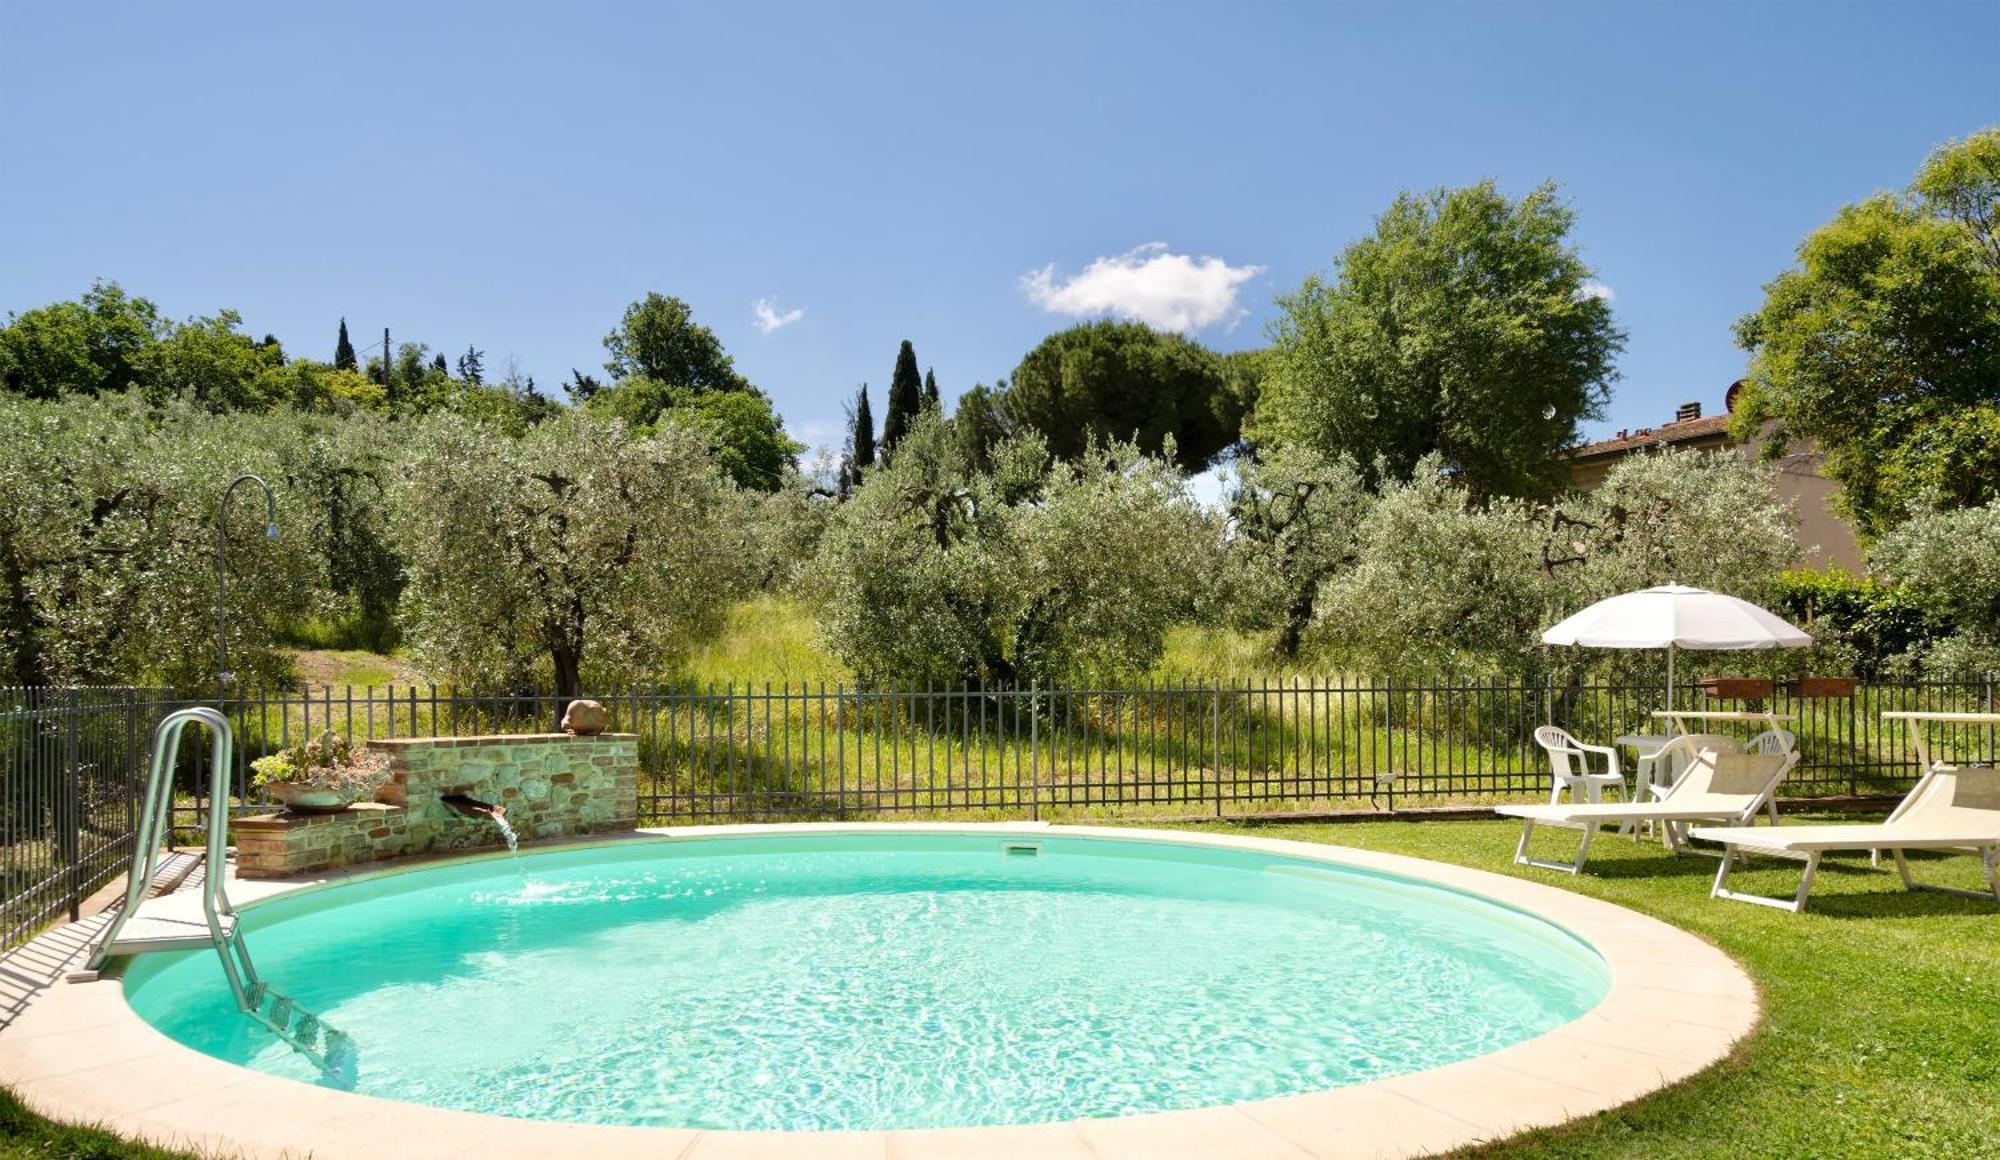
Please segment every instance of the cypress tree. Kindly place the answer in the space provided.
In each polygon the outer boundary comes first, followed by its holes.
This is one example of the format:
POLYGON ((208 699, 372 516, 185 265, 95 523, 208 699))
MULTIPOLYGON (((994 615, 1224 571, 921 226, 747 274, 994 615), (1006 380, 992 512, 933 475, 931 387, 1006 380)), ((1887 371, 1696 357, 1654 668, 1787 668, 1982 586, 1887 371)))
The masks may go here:
POLYGON ((434 370, 440 373, 449 374, 449 366, 445 355, 441 351, 435 355, 432 366, 434 370))
POLYGON ((877 447, 866 383, 860 387, 853 412, 854 420, 852 435, 852 464, 856 472, 875 465, 877 447))
POLYGON ((883 453, 888 453, 913 423, 921 409, 923 386, 912 343, 906 339, 901 343, 889 391, 880 447, 883 453))
POLYGON ((333 361, 333 365, 336 370, 354 370, 357 365, 356 352, 351 343, 344 317, 340 321, 336 349, 333 361))
POLYGON ((934 372, 934 367, 926 370, 923 392, 923 400, 926 407, 936 408, 941 405, 940 395, 934 372))

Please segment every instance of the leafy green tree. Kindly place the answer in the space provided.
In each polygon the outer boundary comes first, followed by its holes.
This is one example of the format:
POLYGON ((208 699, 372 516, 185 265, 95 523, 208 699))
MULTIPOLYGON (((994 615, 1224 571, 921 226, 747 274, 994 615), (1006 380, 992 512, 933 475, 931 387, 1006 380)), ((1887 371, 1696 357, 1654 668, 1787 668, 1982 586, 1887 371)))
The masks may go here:
POLYGON ((992 449, 1014 432, 1005 415, 1006 382, 1003 378, 994 389, 979 384, 960 395, 956 403, 951 423, 951 429, 960 446, 960 452, 976 470, 987 473, 993 470, 992 449))
POLYGON ((870 683, 1055 683, 1143 673, 1161 654, 1167 627, 1194 608, 1215 542, 1215 528, 1186 494, 1172 465, 1140 455, 1129 446, 1096 452, 1072 464, 1052 465, 1038 437, 1008 441, 994 448, 995 471, 976 471, 941 416, 924 411, 894 454, 831 517, 813 570, 822 628, 834 653, 870 683))
POLYGON ((751 390, 751 386, 737 370, 712 330, 693 321, 689 306, 679 299, 651 292, 627 308, 618 327, 603 339, 609 357, 604 367, 614 380, 645 378, 695 392, 751 390))
POLYGON ((698 433, 722 471, 740 486, 766 492, 776 489, 803 447, 784 433, 782 422, 766 396, 756 389, 709 393, 642 377, 627 379, 594 393, 583 406, 594 415, 619 418, 636 430, 646 433, 671 423, 698 433))
POLYGON ((438 352, 435 356, 432 363, 432 369, 439 374, 449 375, 450 367, 444 352, 438 352))
POLYGON ((876 463, 876 438, 866 382, 859 389, 852 408, 849 458, 852 470, 866 470, 876 463))
POLYGON ((395 410, 416 409, 422 401, 437 392, 448 389, 450 374, 440 372, 427 344, 405 342, 399 345, 397 351, 395 380, 398 386, 390 407, 395 410))
POLYGON ((176 397, 189 399, 211 410, 261 410, 283 403, 282 392, 275 387, 272 372, 283 368, 282 353, 276 347, 260 345, 238 330, 240 316, 233 309, 164 327, 164 337, 147 347, 136 359, 138 375, 148 396, 156 400, 176 397))
POLYGON ((117 283, 99 280, 77 300, 54 303, 12 315, 5 327, 0 327, 0 384, 10 393, 48 400, 67 394, 118 393, 140 384, 144 360, 166 330, 152 301, 128 295, 117 283))
POLYGON ((300 412, 341 415, 362 411, 385 411, 387 405, 386 396, 379 383, 371 381, 357 371, 337 369, 328 364, 305 359, 298 359, 266 371, 260 391, 265 397, 283 403, 300 412))
POLYGON ((747 553, 730 493, 695 436, 669 424, 650 437, 637 436, 623 423, 571 410, 514 438, 465 420, 438 415, 415 426, 396 508, 397 541, 408 563, 403 620, 413 654, 426 668, 450 680, 481 688, 527 688, 548 685, 566 699, 613 682, 672 671, 685 650, 720 627, 730 595, 743 587, 747 553))
POLYGON ((1622 340, 1605 297, 1568 238, 1574 215, 1547 183, 1515 202, 1488 183, 1398 196, 1370 233, 1343 251, 1331 280, 1315 275, 1281 301, 1251 434, 1258 443, 1301 444, 1328 454, 1350 453, 1371 472, 1378 463, 1392 479, 1410 478, 1421 458, 1434 454, 1475 497, 1497 495, 1549 496, 1568 484, 1562 453, 1577 441, 1580 421, 1601 417, 1622 340))
POLYGON ((888 455, 909 429, 922 409, 922 383, 912 343, 906 339, 900 346, 887 396, 886 408, 879 448, 881 454, 888 455))
POLYGON ((1767 449, 1775 456, 1793 439, 1814 439, 1826 454, 1826 472, 1841 485, 1841 503, 1867 537, 1881 535, 1914 506, 1978 506, 2000 496, 2000 245, 1994 228, 2000 205, 2000 129, 1989 129, 1933 153, 1907 195, 1880 194, 1845 208, 1801 243, 1797 265, 1767 284, 1763 306, 1737 323, 1737 338, 1753 359, 1733 425, 1747 439, 1771 425, 1767 449))
POLYGON ((351 342, 344 317, 340 319, 336 347, 332 364, 335 370, 346 371, 355 371, 358 367, 355 349, 351 342))
POLYGON ((1132 440, 1148 455, 1164 454, 1171 439, 1174 459, 1184 470, 1198 471, 1239 436, 1226 395, 1223 363, 1214 353, 1182 335, 1154 330, 1141 323, 1103 320, 1079 325, 1046 337, 1015 367, 1005 398, 1007 414, 1020 428, 1038 431, 1058 458, 1074 459, 1104 440, 1132 440))

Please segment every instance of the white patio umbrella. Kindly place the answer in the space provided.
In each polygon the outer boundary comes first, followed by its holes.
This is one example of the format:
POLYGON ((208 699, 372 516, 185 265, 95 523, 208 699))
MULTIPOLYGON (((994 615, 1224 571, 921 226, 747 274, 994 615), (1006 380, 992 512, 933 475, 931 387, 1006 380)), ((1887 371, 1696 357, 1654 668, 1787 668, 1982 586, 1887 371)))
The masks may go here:
POLYGON ((1675 650, 1682 648, 1723 651, 1806 647, 1812 643, 1808 634, 1761 607, 1729 595, 1676 584, 1671 584, 1614 596, 1590 605, 1543 632, 1543 643, 1622 649, 1666 649, 1668 653, 1668 705, 1672 705, 1675 650))

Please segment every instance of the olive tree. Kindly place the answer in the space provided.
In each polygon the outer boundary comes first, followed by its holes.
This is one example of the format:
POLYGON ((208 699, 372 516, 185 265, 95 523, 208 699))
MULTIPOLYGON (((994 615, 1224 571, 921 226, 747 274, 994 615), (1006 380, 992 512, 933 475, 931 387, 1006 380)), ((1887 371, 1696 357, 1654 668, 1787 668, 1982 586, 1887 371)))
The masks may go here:
POLYGON ((1956 675, 1991 675, 2000 671, 2000 554, 1993 549, 2000 541, 2000 501, 1979 507, 1917 513, 1881 539, 1870 555, 1871 564, 1951 628, 1942 638, 1927 645, 1915 659, 1926 671, 1956 675))
POLYGON ((921 414, 890 459, 832 513, 813 573, 822 630, 834 653, 869 683, 1021 684, 1087 680, 1144 671, 1161 656, 1167 628, 1195 606, 1215 543, 1214 527, 1186 494, 1172 463, 1142 455, 1128 444, 1097 448, 1073 462, 1055 464, 1037 435, 1008 439, 990 449, 992 471, 979 471, 964 446, 934 410, 921 414))
POLYGON ((1445 471, 1440 457, 1425 457, 1409 482, 1388 481, 1360 524, 1355 565, 1326 582, 1320 595, 1317 634, 1331 658, 1378 673, 1427 672, 1487 672, 1521 677, 1532 669, 1535 632, 1549 617, 1550 594, 1538 566, 1541 533, 1534 508, 1520 500, 1502 499, 1481 505, 1445 471))
POLYGON ((408 576, 401 616, 414 655, 427 669, 462 684, 515 688, 550 685, 560 698, 580 695, 585 686, 670 670, 689 645, 715 632, 743 578, 747 555, 731 490, 703 450, 698 436, 668 424, 641 438, 621 423, 571 411, 515 437, 444 415, 414 426, 394 521, 408 576))
POLYGON ((1566 498, 1548 510, 1547 535, 1541 554, 1543 573, 1561 587, 1563 599, 1577 606, 1618 593, 1665 583, 1679 583, 1725 592, 1759 602, 1771 600, 1779 573, 1798 562, 1797 513, 1775 490, 1777 469, 1732 452, 1668 451, 1629 456, 1615 465, 1595 490, 1566 498))
MULTIPOLYGON (((1550 662, 1539 653, 1539 630, 1595 599, 1673 581, 1763 600, 1773 598, 1781 571, 1796 562, 1795 512, 1774 490, 1775 470, 1730 452, 1668 452, 1625 459, 1594 489, 1547 505, 1506 498, 1480 502, 1432 457, 1409 483, 1388 482, 1355 531, 1354 564, 1324 584, 1314 637, 1335 657, 1386 672, 1460 670, 1525 678, 1543 672, 1550 662)), ((1633 675, 1657 662, 1657 657, 1592 652, 1562 659, 1561 667, 1612 667, 1633 675)))
POLYGON ((266 539, 262 496, 240 490, 229 516, 228 626, 231 667, 246 681, 279 682, 290 677, 290 661, 273 647, 285 627, 309 608, 322 573, 307 504, 290 468, 298 442, 295 425, 280 417, 247 415, 211 417, 182 402, 151 408, 135 394, 47 402, 0 398, 0 649, 9 682, 25 685, 154 682, 208 692, 216 682, 216 518, 225 487, 242 471, 256 471, 277 491, 279 540, 266 539))
POLYGON ((1284 660, 1297 656, 1307 628, 1313 623, 1321 586, 1355 562, 1360 527, 1374 499, 1351 457, 1335 457, 1309 447, 1280 447, 1238 460, 1236 485, 1229 497, 1230 528, 1221 593, 1229 620, 1242 627, 1277 627, 1274 651, 1284 660))

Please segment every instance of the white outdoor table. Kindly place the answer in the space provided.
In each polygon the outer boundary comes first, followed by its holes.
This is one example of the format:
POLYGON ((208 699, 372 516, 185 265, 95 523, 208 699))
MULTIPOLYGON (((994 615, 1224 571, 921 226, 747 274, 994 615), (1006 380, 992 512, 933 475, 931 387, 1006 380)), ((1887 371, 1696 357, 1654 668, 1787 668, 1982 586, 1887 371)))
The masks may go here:
POLYGON ((1665 721, 1670 729, 1666 735, 1634 734, 1622 735, 1617 740, 1619 744, 1632 746, 1638 753, 1636 782, 1658 798, 1672 787, 1659 781, 1655 758, 1659 750, 1672 738, 1685 733, 1699 731, 1689 729, 1688 723, 1732 722, 1760 724, 1769 729, 1780 729, 1780 722, 1792 721, 1792 716, 1771 712, 1681 710, 1655 710, 1650 714, 1654 719, 1665 721))
POLYGON ((1637 756, 1635 767, 1634 782, 1637 791, 1647 793, 1656 798, 1660 797, 1667 788, 1654 783, 1655 758, 1659 750, 1671 739, 1670 735, 1633 733, 1616 736, 1615 741, 1617 745, 1633 749, 1637 756))
POLYGON ((1746 722, 1761 723, 1771 730, 1780 728, 1780 722, 1793 721, 1793 716, 1769 712, 1734 711, 1668 710, 1656 710, 1651 713, 1652 718, 1666 721, 1670 728, 1670 735, 1694 731, 1687 728, 1686 721, 1713 722, 1746 722))

